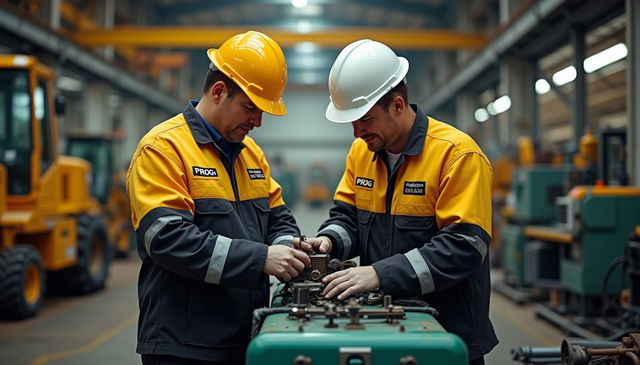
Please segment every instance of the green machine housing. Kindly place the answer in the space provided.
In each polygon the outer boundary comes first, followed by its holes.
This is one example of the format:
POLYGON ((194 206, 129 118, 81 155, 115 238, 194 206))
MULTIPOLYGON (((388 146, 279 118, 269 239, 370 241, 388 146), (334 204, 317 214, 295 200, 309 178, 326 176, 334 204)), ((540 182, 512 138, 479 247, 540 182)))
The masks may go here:
POLYGON ((268 311, 259 327, 255 323, 256 314, 254 312, 254 336, 248 347, 246 360, 248 365, 264 364, 325 365, 337 364, 344 365, 388 365, 392 364, 415 365, 422 364, 435 365, 439 364, 454 365, 469 364, 466 346, 460 337, 445 330, 434 317, 437 313, 430 307, 412 307, 392 304, 388 295, 382 305, 359 305, 355 298, 343 305, 330 302, 321 305, 291 303, 283 307, 281 303, 271 303, 274 307, 263 310, 268 311))
POLYGON ((266 317, 257 336, 250 343, 247 354, 247 365, 266 364, 292 364, 299 365, 322 364, 358 365, 421 364, 463 365, 468 363, 466 346, 459 337, 445 331, 432 315, 425 313, 407 312, 403 318, 391 324, 380 318, 360 318, 360 328, 349 328, 350 319, 340 318, 333 320, 336 328, 326 328, 329 321, 326 317, 311 317, 303 321, 286 313, 275 313, 266 317))
POLYGON ((520 168, 514 171, 512 182, 512 190, 514 197, 513 215, 509 217, 508 222, 503 229, 502 248, 502 259, 506 280, 511 285, 521 288, 527 287, 531 285, 526 250, 529 239, 525 235, 524 230, 526 225, 537 224, 552 224, 557 218, 555 202, 557 197, 564 195, 566 181, 572 171, 572 167, 534 166, 532 167, 520 168))
POLYGON ((335 364, 346 365, 433 364, 462 365, 468 363, 466 346, 458 336, 446 332, 433 316, 423 313, 409 313, 394 326, 379 319, 362 319, 363 330, 346 330, 347 319, 336 319, 337 328, 324 328, 327 320, 313 318, 303 323, 291 318, 286 313, 270 314, 265 320, 259 334, 250 343, 247 354, 247 364, 335 364))
MULTIPOLYGON (((602 294, 605 273, 610 263, 617 257, 623 255, 625 246, 629 235, 640 222, 640 187, 601 187, 579 186, 573 189, 568 196, 563 199, 559 205, 561 212, 561 221, 550 231, 558 236, 563 233, 572 238, 572 242, 563 246, 565 253, 561 261, 561 270, 560 275, 563 289, 585 296, 594 296, 602 294)), ((608 293, 618 293, 623 289, 619 280, 610 280, 608 287, 608 293)), ((618 279, 621 275, 618 269, 612 276, 618 279)))
POLYGON ((536 315, 571 331, 576 332, 577 327, 595 328, 604 333, 614 331, 610 325, 603 322, 601 318, 607 298, 619 297, 626 285, 619 279, 623 276, 620 268, 612 264, 623 255, 631 233, 640 221, 640 188, 625 186, 614 187, 600 186, 576 186, 564 197, 558 199, 559 220, 555 225, 546 227, 528 227, 527 236, 555 245, 560 248, 560 275, 557 299, 544 303, 536 308, 536 315))

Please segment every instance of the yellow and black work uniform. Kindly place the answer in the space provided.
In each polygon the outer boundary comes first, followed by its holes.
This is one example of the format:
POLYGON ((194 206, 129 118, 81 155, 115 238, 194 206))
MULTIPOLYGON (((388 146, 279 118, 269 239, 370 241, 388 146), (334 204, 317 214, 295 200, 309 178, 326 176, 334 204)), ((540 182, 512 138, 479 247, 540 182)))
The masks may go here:
POLYGON ((425 116, 417 106, 411 105, 417 114, 407 146, 394 166, 388 166, 386 151, 372 153, 362 139, 355 139, 346 160, 346 168, 334 197, 335 205, 330 212, 330 217, 320 228, 318 235, 330 237, 334 244, 331 255, 343 259, 360 256, 361 265, 373 265, 380 280, 380 290, 397 298, 409 298, 419 296, 439 311, 438 321, 449 331, 458 334, 466 343, 472 360, 480 357, 489 352, 498 342, 489 318, 490 268, 487 253, 491 237, 491 165, 479 147, 469 136, 449 125, 425 116))
POLYGON ((282 199, 280 186, 271 178, 268 164, 262 150, 247 136, 242 144, 231 144, 228 157, 212 138, 191 102, 184 112, 158 125, 143 137, 133 157, 127 176, 127 189, 131 199, 133 224, 137 234, 139 255, 143 261, 139 278, 139 302, 140 310, 137 352, 141 354, 169 355, 208 361, 243 361, 250 334, 253 309, 268 306, 269 285, 268 276, 263 272, 268 245, 281 244, 291 245, 292 237, 300 233, 295 221, 282 199))

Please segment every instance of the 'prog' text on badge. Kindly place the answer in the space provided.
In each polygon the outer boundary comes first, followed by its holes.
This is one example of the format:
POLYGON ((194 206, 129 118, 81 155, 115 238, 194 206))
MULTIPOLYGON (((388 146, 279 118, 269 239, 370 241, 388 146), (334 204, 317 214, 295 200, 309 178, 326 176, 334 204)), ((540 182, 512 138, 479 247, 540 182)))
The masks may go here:
POLYGON ((218 174, 216 168, 208 168, 202 167, 194 166, 192 167, 194 176, 207 177, 218 177, 218 174))
POLYGON ((357 186, 363 187, 366 188, 372 188, 375 180, 362 177, 356 177, 355 184, 357 186))

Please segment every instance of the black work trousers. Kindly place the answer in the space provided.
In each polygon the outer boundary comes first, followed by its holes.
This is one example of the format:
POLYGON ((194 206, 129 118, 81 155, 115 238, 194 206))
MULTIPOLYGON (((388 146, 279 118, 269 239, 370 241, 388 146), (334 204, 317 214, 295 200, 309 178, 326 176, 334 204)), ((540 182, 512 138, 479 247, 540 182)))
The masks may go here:
POLYGON ((166 355, 141 355, 142 363, 144 365, 244 365, 244 361, 206 361, 184 358, 166 355))

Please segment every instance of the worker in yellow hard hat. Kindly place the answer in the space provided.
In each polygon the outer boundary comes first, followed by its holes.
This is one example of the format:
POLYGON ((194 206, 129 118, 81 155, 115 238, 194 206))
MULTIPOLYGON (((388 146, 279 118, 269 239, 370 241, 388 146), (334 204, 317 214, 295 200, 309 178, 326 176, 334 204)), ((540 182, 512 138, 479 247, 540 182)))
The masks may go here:
POLYGON ((280 46, 265 34, 251 31, 230 38, 217 49, 209 49, 207 54, 211 62, 200 100, 189 102, 183 112, 157 125, 142 138, 133 157, 127 175, 127 190, 131 200, 133 226, 136 231, 139 254, 142 260, 138 288, 140 309, 137 352, 142 354, 142 364, 242 364, 250 337, 253 309, 268 306, 269 290, 268 274, 287 281, 296 276, 311 262, 307 254, 290 248, 292 239, 300 234, 294 218, 282 199, 281 188, 271 177, 269 165, 261 149, 247 134, 253 129, 261 126, 263 111, 277 116, 287 114, 282 97, 288 75, 285 59, 280 46))

